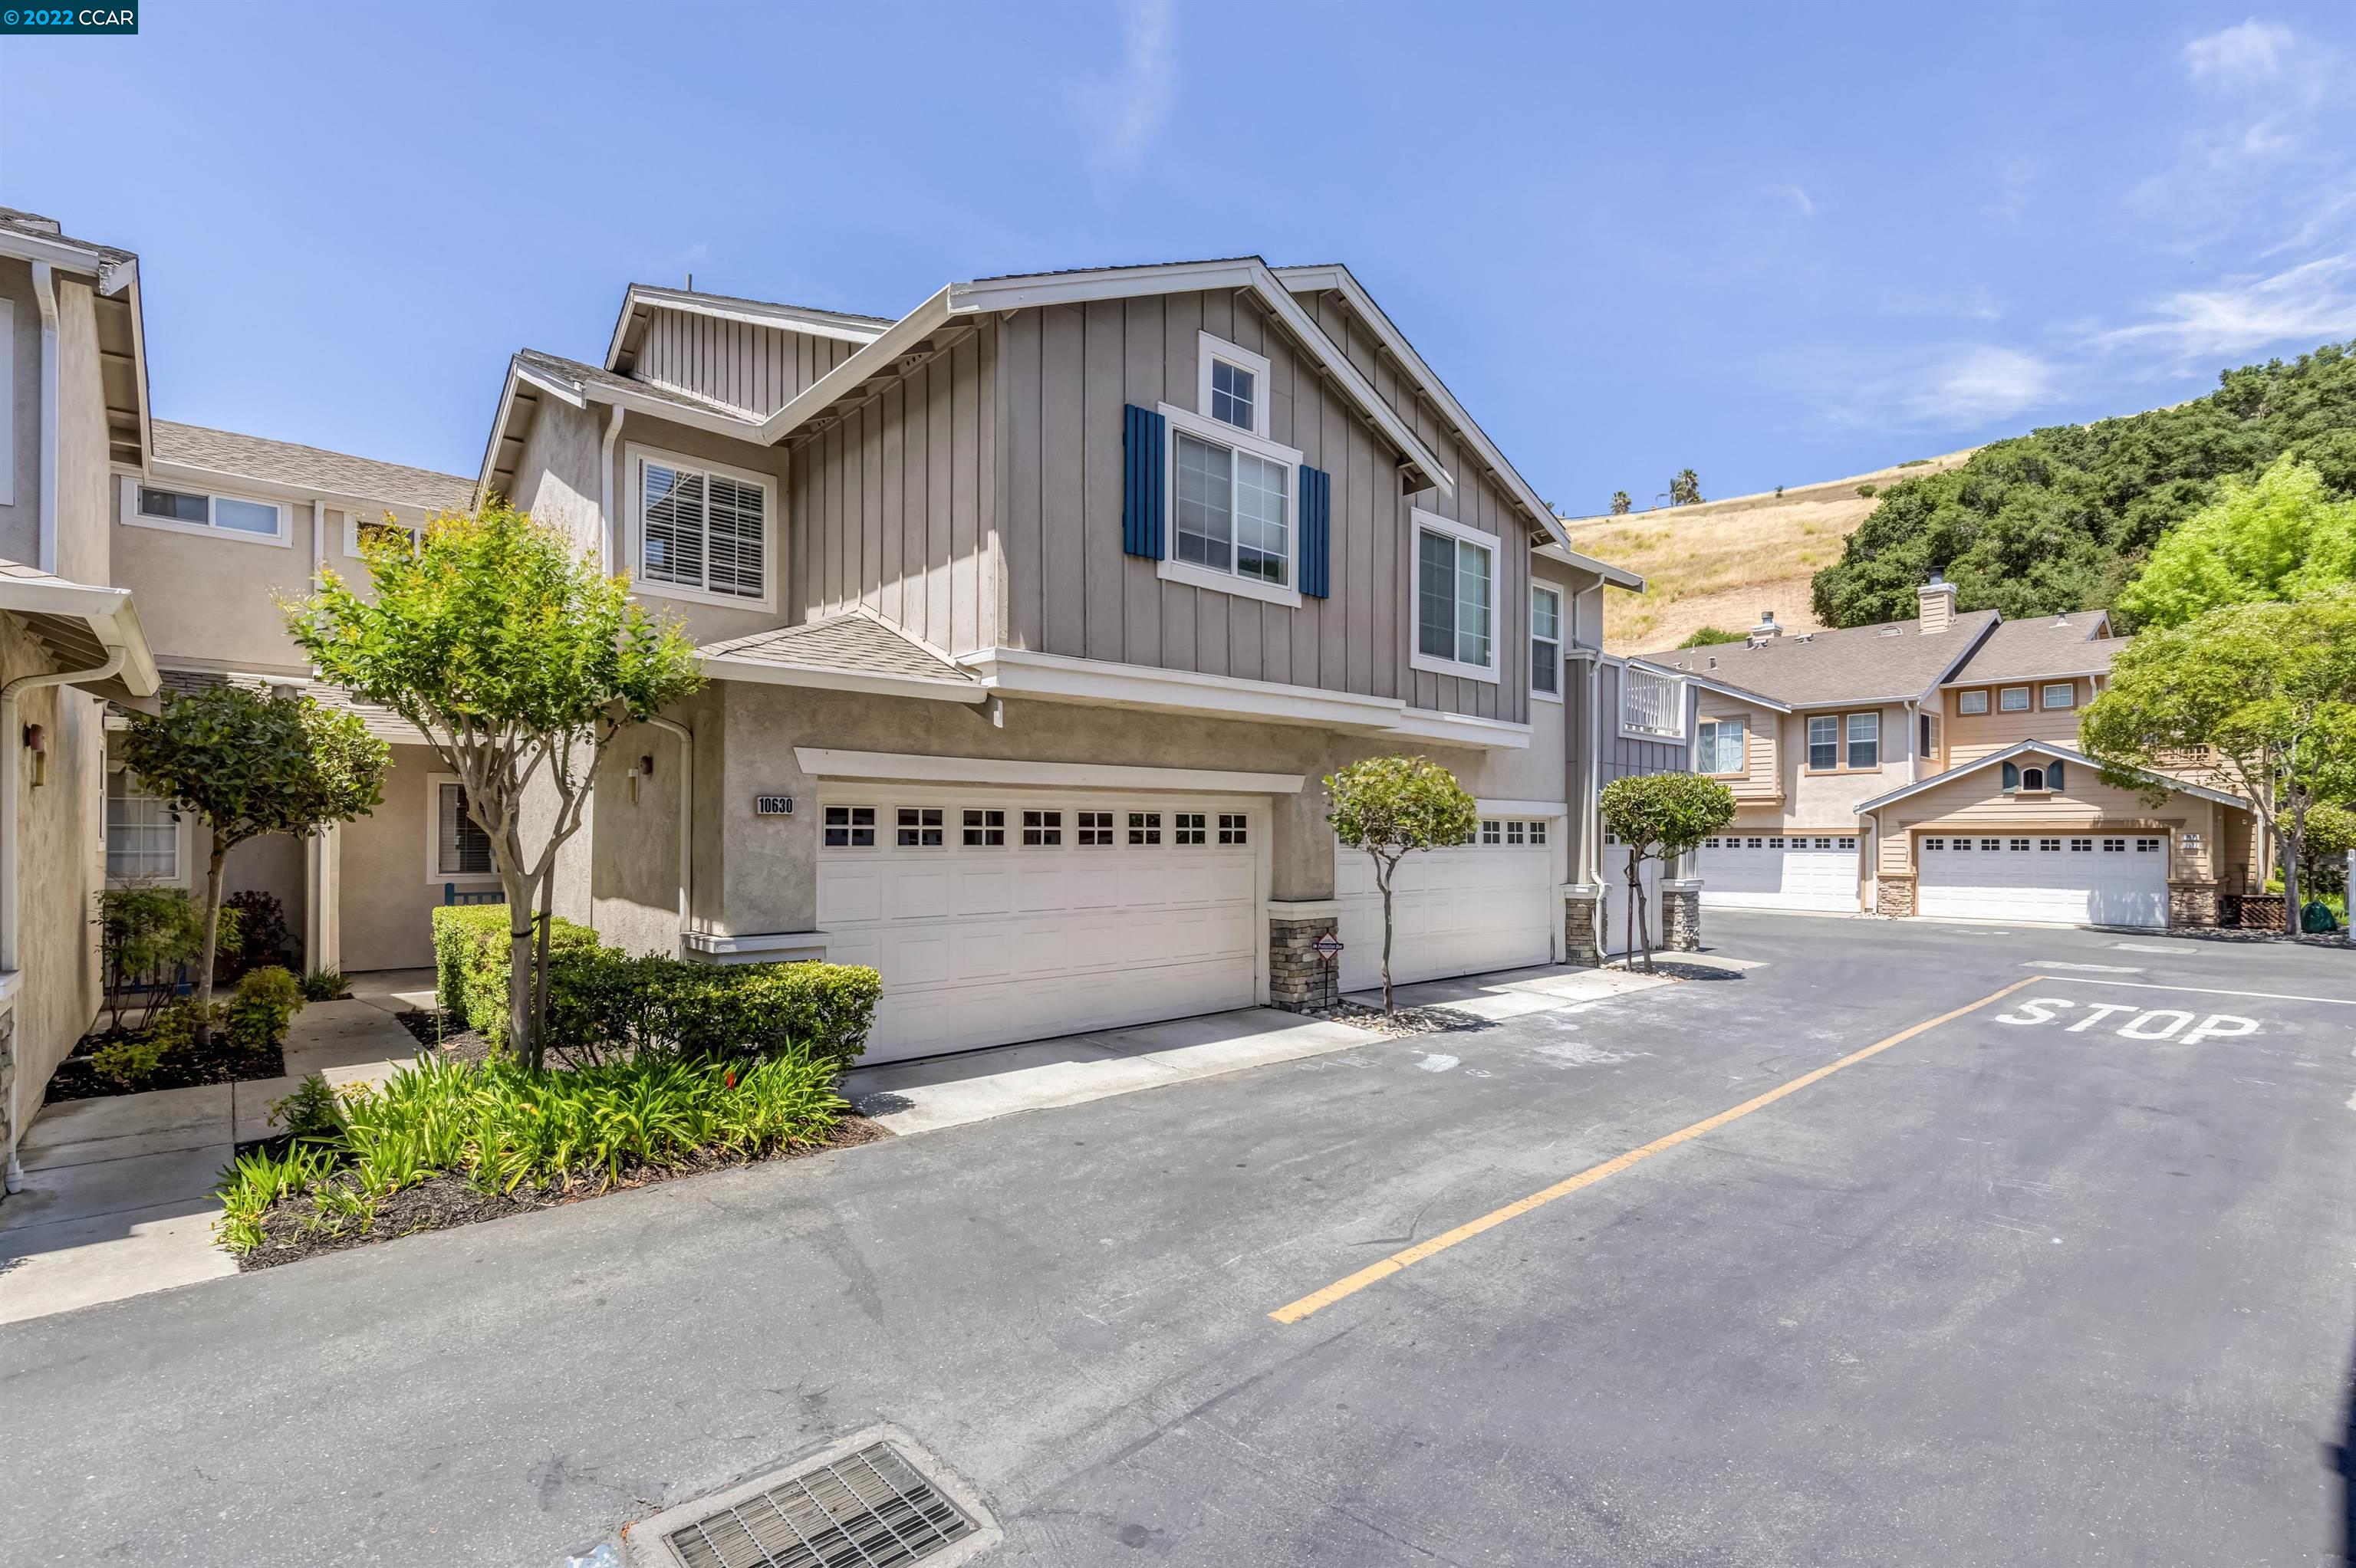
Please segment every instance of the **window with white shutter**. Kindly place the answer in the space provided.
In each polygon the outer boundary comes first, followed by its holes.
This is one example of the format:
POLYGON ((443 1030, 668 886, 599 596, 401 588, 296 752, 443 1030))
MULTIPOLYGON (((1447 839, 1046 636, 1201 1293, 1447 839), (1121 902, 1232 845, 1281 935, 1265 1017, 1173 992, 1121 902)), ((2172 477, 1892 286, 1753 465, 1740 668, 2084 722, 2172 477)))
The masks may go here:
POLYGON ((774 483, 763 476, 723 469, 669 454, 633 451, 638 523, 637 578, 640 585, 653 592, 717 599, 725 602, 766 602, 769 597, 766 544, 774 483))
POLYGON ((436 840, 434 875, 437 878, 487 876, 496 874, 488 836, 469 816, 463 785, 444 781, 436 783, 436 840))

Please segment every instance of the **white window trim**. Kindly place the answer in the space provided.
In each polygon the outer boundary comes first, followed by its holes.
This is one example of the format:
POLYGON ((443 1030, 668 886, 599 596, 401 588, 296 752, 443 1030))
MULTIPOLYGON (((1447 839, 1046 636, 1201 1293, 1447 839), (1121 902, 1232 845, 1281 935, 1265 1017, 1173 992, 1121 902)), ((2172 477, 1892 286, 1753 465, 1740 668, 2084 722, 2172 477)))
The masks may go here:
POLYGON ((1675 731, 1655 731, 1630 727, 1625 721, 1627 712, 1626 682, 1630 666, 1626 660, 1619 661, 1621 677, 1614 726, 1621 739, 1661 744, 1674 744, 1685 739, 1693 727, 1688 721, 1691 695, 1689 685, 1681 678, 1649 669, 1644 672, 1648 677, 1666 680, 1674 690, 1675 731))
MULTIPOLYGON (((1165 553, 1155 569, 1158 579, 1299 609, 1300 605, 1300 471, 1303 459, 1302 453, 1249 434, 1236 427, 1164 402, 1157 407, 1165 421, 1164 485, 1165 553), (1174 440, 1181 431, 1206 442, 1249 453, 1286 467, 1287 583, 1280 585, 1176 559, 1178 465, 1174 440)), ((1234 541, 1230 539, 1230 559, 1234 559, 1234 541)))
POLYGON ((159 480, 144 486, 271 507, 279 520, 275 535, 262 535, 202 524, 145 517, 138 511, 138 492, 144 482, 135 475, 121 475, 119 499, 121 523, 125 526, 185 534, 245 544, 286 549, 292 547, 291 507, 284 500, 203 485, 185 485, 179 481, 159 480))
POLYGON ((1990 711, 1989 692, 1986 688, 1958 692, 1957 714, 1964 717, 1987 715, 1990 711), (1976 696, 1980 700, 1980 705, 1976 709, 1968 706, 1968 700, 1976 696))
MULTIPOLYGON (((391 513, 394 523, 409 531, 413 542, 421 537, 427 514, 413 508, 388 506, 375 510, 365 520, 371 526, 382 526, 386 513, 391 513)), ((362 518, 349 507, 343 509, 342 556, 353 560, 361 560, 359 532, 362 518)))
POLYGON ((1551 640, 1555 650, 1556 689, 1551 692, 1540 690, 1533 680, 1531 693, 1532 699, 1559 704, 1564 701, 1563 690, 1567 670, 1564 649, 1569 623, 1569 596, 1557 584, 1533 581, 1530 586, 1532 608, 1529 622, 1531 629, 1530 642, 1534 645, 1549 640, 1537 636, 1535 629, 1537 624, 1536 603, 1539 593, 1551 593, 1556 599, 1558 636, 1551 640))
POLYGON ((1197 413, 1217 428, 1237 434, 1246 433, 1240 428, 1213 418, 1213 361, 1220 359, 1254 374, 1253 428, 1248 434, 1261 441, 1269 440, 1269 359, 1205 331, 1198 331, 1197 413))
POLYGON ((448 883, 475 887, 499 884, 500 879, 496 869, 487 873, 445 873, 438 869, 440 788, 445 784, 463 787, 463 780, 457 775, 444 773, 428 774, 425 794, 426 809, 425 861, 428 886, 448 883))
MULTIPOLYGON (((104 886, 111 889, 132 887, 163 887, 187 889, 193 887, 193 819, 187 814, 179 813, 176 815, 175 875, 165 878, 117 878, 111 875, 103 875, 104 886)), ((101 868, 103 874, 106 828, 106 795, 102 786, 101 803, 101 868)), ((109 775, 128 771, 121 763, 110 760, 106 771, 109 775)))
POLYGON ((700 456, 631 443, 625 444, 624 473, 626 485, 627 560, 632 592, 637 594, 755 612, 774 613, 778 598, 778 580, 784 569, 779 541, 779 484, 774 475, 739 468, 700 456), (644 576, 644 483, 641 464, 647 461, 728 478, 760 488, 764 496, 764 595, 756 599, 649 580, 644 576))
POLYGON ((2038 695, 2039 706, 2041 710, 2074 710, 2077 707, 2075 680, 2040 683, 2038 695), (2068 692, 2068 700, 2057 705, 2050 700, 2051 695, 2056 688, 2068 692))
POLYGON ((2033 707, 2033 688, 2028 685, 1997 688, 1997 711, 2001 712, 2029 712, 2033 707), (2018 708, 2007 707, 2003 698, 2015 690, 2023 696, 2023 703, 2018 708))
MULTIPOLYGON (((1697 715, 1694 725, 1696 740, 1696 771, 1707 777, 1721 779, 1747 777, 1749 770, 1749 746, 1751 736, 1751 726, 1746 715, 1721 714, 1697 715), (1739 766, 1731 771, 1701 766, 1702 728, 1712 726, 1721 728, 1730 724, 1739 727, 1740 736, 1739 766)), ((1720 737, 1712 736, 1713 742, 1720 737)))
POLYGON ((1419 540, 1412 545, 1414 567, 1407 628, 1411 669, 1501 685, 1499 656, 1505 639, 1500 601, 1504 550, 1501 538, 1419 508, 1411 508, 1412 536, 1430 531, 1486 549, 1490 557, 1488 603, 1490 631, 1488 665, 1483 666, 1426 655, 1421 651, 1419 622, 1423 562, 1419 540))

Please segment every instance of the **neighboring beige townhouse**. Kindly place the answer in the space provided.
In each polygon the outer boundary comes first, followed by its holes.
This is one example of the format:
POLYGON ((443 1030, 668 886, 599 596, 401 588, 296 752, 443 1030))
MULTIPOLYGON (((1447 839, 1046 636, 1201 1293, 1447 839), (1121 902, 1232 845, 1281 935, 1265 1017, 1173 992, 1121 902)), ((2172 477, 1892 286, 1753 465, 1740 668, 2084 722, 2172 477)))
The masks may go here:
POLYGON ((480 482, 568 528, 691 630, 713 685, 668 722, 617 741, 562 901, 615 941, 724 960, 818 957, 877 965, 887 987, 869 1054, 884 1059, 1272 1001, 1301 1006, 1375 979, 1380 910, 1364 856, 1340 849, 1325 822, 1322 777, 1354 758, 1408 751, 1445 763, 1482 804, 1475 842, 1410 859, 1402 869, 1396 972, 1410 979, 1597 956, 1603 887, 1594 794, 1619 773, 1682 769, 1692 736, 1679 680, 1601 654, 1602 590, 1639 580, 1570 549, 1558 519, 1345 268, 1275 269, 1249 258, 954 283, 895 320, 642 286, 628 290, 603 365, 523 351, 511 361, 480 482), (1309 945, 1329 933, 1345 944, 1332 973, 1309 945))
POLYGON ((87 1028, 100 999, 92 903, 102 880, 103 703, 153 695, 159 678, 130 594, 111 584, 107 518, 112 464, 143 460, 149 440, 137 261, 129 252, 65 236, 56 222, 0 208, 0 1163, 16 1186, 16 1147, 52 1071, 87 1028))
POLYGON ((1935 578, 1921 590, 1914 621, 1815 633, 1783 634, 1769 613, 1745 642, 1644 656, 1643 663, 1684 676, 1697 694, 1696 770, 1726 782, 1739 804, 1731 831, 1705 844, 1698 859, 1705 906, 2139 926, 2215 924, 2220 893, 2255 891, 2251 812, 2237 797, 2196 784, 2167 779, 2172 796, 2160 807, 2101 781, 2097 764, 2076 748, 2080 713, 2104 685, 2119 640, 2102 611, 2006 622, 1995 610, 1957 613, 1954 586, 1935 578))
MULTIPOLYGON (((1594 819, 1596 793, 1614 776, 1686 767, 1695 722, 1682 677, 1601 653, 1602 592, 1641 580, 1571 549, 1556 517, 1348 272, 1242 260, 994 279, 948 286, 901 318, 868 317, 653 287, 629 288, 602 365, 525 350, 510 361, 480 474, 469 479, 150 418, 135 340, 104 359, 110 396, 80 400, 114 442, 86 463, 65 535, 117 642, 144 624, 131 677, 89 677, 76 777, 85 875, 56 906, 84 910, 102 881, 186 883, 202 873, 203 837, 103 759, 101 708, 229 681, 352 701, 313 679, 275 604, 328 570, 364 579, 360 535, 500 494, 564 528, 696 640, 711 686, 675 712, 617 741, 559 877, 559 909, 627 947, 722 962, 821 957, 877 965, 887 987, 870 1056, 885 1060, 1264 1002, 1304 1008, 1376 978, 1380 912, 1365 857, 1340 848, 1325 823, 1323 776, 1356 757, 1412 752, 1446 763, 1481 804, 1472 842, 1410 858, 1399 872, 1395 973, 1404 980, 1601 957, 1616 944, 1622 887, 1594 819)), ((277 897, 307 965, 360 971, 426 965, 434 906, 498 898, 486 842, 422 738, 387 713, 353 703, 394 751, 383 806, 315 841, 257 840, 230 857, 229 886, 277 897)), ((37 1096, 96 1002, 87 930, 55 918, 76 987, 18 1063, 19 1097, 37 1096)), ((1697 885, 1676 877, 1655 885, 1691 936, 1697 885)))

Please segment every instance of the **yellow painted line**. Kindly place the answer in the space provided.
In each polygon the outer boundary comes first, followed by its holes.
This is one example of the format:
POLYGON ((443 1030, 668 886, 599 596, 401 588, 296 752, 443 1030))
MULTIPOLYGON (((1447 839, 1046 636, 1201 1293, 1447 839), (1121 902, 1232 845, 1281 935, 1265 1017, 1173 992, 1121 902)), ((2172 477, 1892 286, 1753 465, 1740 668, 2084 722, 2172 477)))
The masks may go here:
POLYGON ((1590 1168, 1550 1186, 1396 1253, 1269 1314, 1280 1323, 1293 1324, 1376 1283, 1488 1231, 1748 1115, 1858 1062, 2050 977, 2033 975, 1976 1001, 1915 1025, 1787 1082, 1748 1101, 1590 1168))

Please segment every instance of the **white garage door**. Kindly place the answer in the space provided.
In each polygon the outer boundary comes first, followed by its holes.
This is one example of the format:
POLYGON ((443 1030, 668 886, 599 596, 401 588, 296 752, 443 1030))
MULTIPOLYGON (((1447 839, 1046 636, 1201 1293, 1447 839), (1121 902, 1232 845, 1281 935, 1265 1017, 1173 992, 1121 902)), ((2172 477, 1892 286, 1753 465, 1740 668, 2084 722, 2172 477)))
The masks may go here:
POLYGON ((2147 836, 2008 834, 2001 836, 1925 836, 1919 840, 1917 912, 1923 916, 2164 927, 2168 915, 2166 838, 2147 836))
POLYGON ((1858 838, 1853 835, 1732 835, 1707 839, 1697 855, 1704 908, 1824 911, 1853 913, 1859 908, 1858 838))
MULTIPOLYGON (((1642 952, 1644 935, 1632 927, 1625 850, 1614 835, 1604 836, 1601 872, 1605 891, 1605 928, 1603 950, 1607 955, 1642 952)), ((1665 948, 1665 918, 1659 891, 1665 866, 1657 858, 1642 861, 1638 877, 1644 901, 1639 915, 1648 930, 1653 949, 1657 952, 1665 948)))
MULTIPOLYGON (((1392 974, 1395 984, 1551 963, 1559 907, 1554 869, 1558 825, 1547 819, 1483 819, 1470 846, 1408 854, 1395 869, 1392 974)), ((1338 933, 1346 946, 1339 963, 1344 991, 1380 987, 1383 933, 1381 903, 1368 855, 1336 844, 1336 891, 1342 905, 1338 933)))
POLYGON ((876 966, 884 990, 864 1061, 890 1061, 1253 1005, 1259 988, 1266 800, 1248 797, 1045 795, 979 787, 829 792, 822 797, 817 911, 830 960, 876 966))

